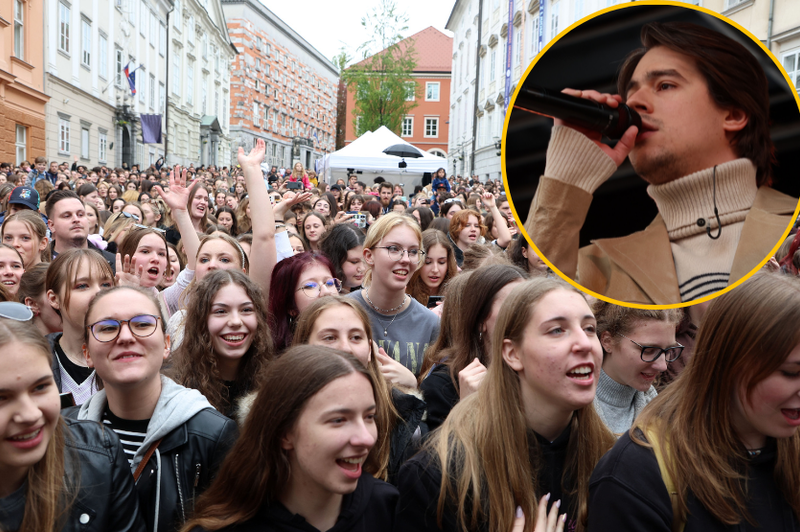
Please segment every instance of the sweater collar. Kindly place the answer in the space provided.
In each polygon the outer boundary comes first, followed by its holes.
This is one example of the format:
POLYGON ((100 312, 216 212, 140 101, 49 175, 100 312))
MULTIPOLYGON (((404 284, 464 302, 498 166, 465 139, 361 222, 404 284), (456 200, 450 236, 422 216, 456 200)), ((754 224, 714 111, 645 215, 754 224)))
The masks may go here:
POLYGON ((616 382, 601 369, 596 392, 597 399, 603 403, 619 408, 632 408, 635 395, 637 391, 635 388, 616 382))
MULTIPOLYGON (((708 168, 661 185, 650 185, 647 189, 648 194, 654 199, 672 240, 679 233, 680 238, 703 233, 709 225, 713 228, 717 226, 714 214, 713 168, 708 168), (697 225, 700 218, 705 220, 704 225, 697 225)), ((748 159, 743 158, 721 164, 716 166, 716 205, 723 225, 743 220, 754 201, 757 191, 755 165, 748 159)))

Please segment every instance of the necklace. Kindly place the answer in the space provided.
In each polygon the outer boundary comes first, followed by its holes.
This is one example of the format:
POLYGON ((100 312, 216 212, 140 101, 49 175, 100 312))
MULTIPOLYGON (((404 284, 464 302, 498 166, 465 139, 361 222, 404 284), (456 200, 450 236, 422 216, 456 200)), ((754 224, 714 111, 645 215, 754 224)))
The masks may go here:
MULTIPOLYGON (((382 309, 373 304, 368 295, 368 290, 364 290, 363 294, 369 305, 379 312, 385 314, 387 314, 398 311, 404 305, 406 300, 407 294, 404 294, 403 300, 401 304, 391 309, 382 309)), ((392 325, 396 318, 398 314, 395 313, 388 325, 384 325, 384 337, 388 337, 388 328, 392 325)), ((379 317, 379 323, 383 324, 382 323, 379 317)))

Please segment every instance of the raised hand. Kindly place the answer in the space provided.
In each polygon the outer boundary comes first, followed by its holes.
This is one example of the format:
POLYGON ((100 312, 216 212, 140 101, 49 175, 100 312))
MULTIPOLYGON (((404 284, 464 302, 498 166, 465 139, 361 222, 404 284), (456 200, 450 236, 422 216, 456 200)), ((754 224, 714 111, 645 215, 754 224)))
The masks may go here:
POLYGON ((239 164, 243 167, 253 167, 260 168, 260 165, 263 161, 266 150, 266 146, 263 139, 257 139, 256 144, 247 156, 246 156, 242 147, 238 147, 238 153, 237 157, 239 164))
MULTIPOLYGON (((160 185, 154 185, 153 187, 171 210, 188 210, 188 198, 192 187, 187 188, 187 181, 188 171, 185 167, 182 171, 180 165, 176 165, 169 175, 169 185, 168 190, 164 190, 160 185)), ((199 184, 198 180, 194 185, 199 184)))
MULTIPOLYGON (((534 532, 563 532, 567 516, 565 512, 559 517, 558 512, 560 508, 560 500, 551 505, 549 514, 547 510, 547 505, 550 497, 549 494, 541 498, 539 504, 537 520, 535 525, 534 532)), ((521 509, 518 508, 517 515, 522 514, 521 509)), ((524 529, 524 519, 523 521, 523 528, 519 528, 520 531, 524 529)), ((519 520, 515 520, 515 528, 519 520)), ((516 531, 516 528, 511 529, 516 531)))
POLYGON ((137 267, 135 258, 131 258, 129 254, 125 256, 123 261, 121 254, 117 252, 116 257, 116 271, 115 278, 117 286, 124 286, 137 287, 141 286, 141 280, 144 270, 144 264, 137 267))
POLYGON ((334 218, 333 222, 334 224, 347 223, 351 222, 355 214, 349 214, 345 211, 339 211, 334 218))

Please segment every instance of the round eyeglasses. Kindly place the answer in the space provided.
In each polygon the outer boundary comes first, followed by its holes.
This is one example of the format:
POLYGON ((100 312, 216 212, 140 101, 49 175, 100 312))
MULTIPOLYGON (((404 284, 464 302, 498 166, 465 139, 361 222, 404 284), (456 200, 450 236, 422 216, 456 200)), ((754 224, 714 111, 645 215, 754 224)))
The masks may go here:
POLYGON ((302 291, 308 298, 318 298, 323 287, 331 294, 340 292, 342 287, 338 278, 332 278, 327 280, 322 284, 312 281, 305 282, 297 291, 302 291))
POLYGON ((676 360, 681 356, 684 346, 680 344, 663 349, 656 346, 648 346, 642 345, 626 336, 622 334, 618 333, 618 335, 629 340, 640 348, 641 348, 641 352, 640 356, 642 361, 647 362, 655 362, 663 353, 667 362, 672 362, 676 360))
POLYGON ((402 260, 403 255, 406 253, 410 262, 418 264, 425 255, 425 252, 419 249, 404 249, 394 245, 388 246, 374 246, 378 249, 385 249, 390 259, 397 261, 402 260))
POLYGON ((119 320, 109 319, 101 320, 87 327, 98 342, 107 343, 117 339, 121 331, 123 324, 127 324, 132 335, 139 338, 149 337, 156 331, 160 317, 146 314, 142 314, 133 317, 128 320, 119 320))

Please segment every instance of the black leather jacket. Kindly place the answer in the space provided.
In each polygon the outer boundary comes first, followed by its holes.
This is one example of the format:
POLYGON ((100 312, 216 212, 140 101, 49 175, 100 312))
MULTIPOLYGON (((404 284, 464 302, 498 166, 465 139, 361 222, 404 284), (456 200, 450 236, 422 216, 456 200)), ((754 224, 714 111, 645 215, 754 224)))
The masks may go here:
MULTIPOLYGON (((140 509, 150 532, 172 532, 180 529, 193 512, 195 499, 209 486, 218 469, 238 435, 236 423, 209 407, 199 412, 166 435, 151 456, 136 485, 140 509)), ((79 406, 62 411, 68 416, 77 416, 79 406)))
MULTIPOLYGON (((65 419, 67 427, 65 434, 65 466, 68 483, 78 483, 76 498, 69 511, 61 532, 144 532, 146 528, 140 513, 132 475, 122 447, 115 433, 94 422, 65 419)), ((26 484, 18 490, 2 500, 0 506, 0 530, 18 530, 24 516, 26 484)), ((75 493, 74 486, 69 493, 75 493)))

